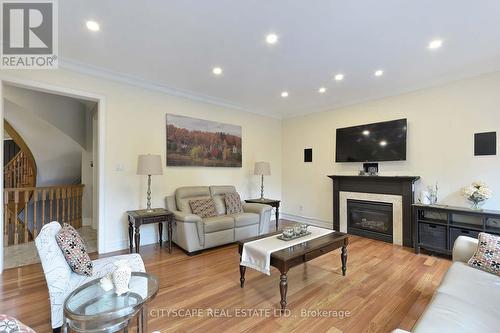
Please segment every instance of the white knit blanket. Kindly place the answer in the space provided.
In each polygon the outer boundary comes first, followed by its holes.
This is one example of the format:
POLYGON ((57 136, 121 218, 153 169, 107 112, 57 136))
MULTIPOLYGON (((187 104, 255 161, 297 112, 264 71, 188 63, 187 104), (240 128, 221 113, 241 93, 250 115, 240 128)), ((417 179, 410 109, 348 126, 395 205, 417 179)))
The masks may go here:
POLYGON ((284 241, 277 238, 278 235, 275 235, 257 240, 246 243, 243 246, 241 261, 240 265, 248 267, 269 275, 270 275, 270 263, 271 253, 323 236, 333 232, 333 230, 310 226, 308 229, 312 234, 290 241, 284 241))

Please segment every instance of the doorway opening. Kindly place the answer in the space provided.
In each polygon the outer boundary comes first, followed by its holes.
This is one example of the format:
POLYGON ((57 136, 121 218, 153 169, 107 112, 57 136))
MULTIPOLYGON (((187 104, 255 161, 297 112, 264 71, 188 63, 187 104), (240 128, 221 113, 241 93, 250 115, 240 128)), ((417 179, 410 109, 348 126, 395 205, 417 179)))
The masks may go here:
POLYGON ((44 225, 53 221, 72 225, 86 241, 89 253, 98 252, 99 212, 99 141, 99 100, 40 89, 33 87, 3 82, 2 91, 4 138, 4 164, 3 215, 3 269, 9 269, 39 262, 34 240, 44 225))

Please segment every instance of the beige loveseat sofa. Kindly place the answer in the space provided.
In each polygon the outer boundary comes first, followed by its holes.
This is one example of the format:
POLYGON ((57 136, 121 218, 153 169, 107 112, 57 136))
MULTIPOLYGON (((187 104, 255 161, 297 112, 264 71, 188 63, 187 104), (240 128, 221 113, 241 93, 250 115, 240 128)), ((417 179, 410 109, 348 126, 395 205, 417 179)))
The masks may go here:
POLYGON ((243 213, 226 215, 226 207, 224 199, 225 193, 236 192, 235 186, 191 186, 178 188, 173 196, 167 197, 167 208, 175 214, 175 220, 173 234, 173 241, 190 254, 192 254, 201 250, 234 242, 243 239, 256 236, 264 233, 269 232, 269 224, 271 216, 272 207, 267 205, 243 203, 243 213), (218 216, 207 218, 202 218, 192 213, 189 201, 199 199, 206 199, 207 198, 213 198, 217 211, 218 216))
MULTIPOLYGON (((453 263, 443 279, 426 310, 414 327, 412 332, 419 333, 451 333, 500 332, 500 277, 490 273, 468 266, 467 262, 474 254, 478 245, 478 240, 470 237, 461 236, 454 242, 453 255, 453 263)), ((396 330, 392 333, 402 333, 407 331, 396 330)))

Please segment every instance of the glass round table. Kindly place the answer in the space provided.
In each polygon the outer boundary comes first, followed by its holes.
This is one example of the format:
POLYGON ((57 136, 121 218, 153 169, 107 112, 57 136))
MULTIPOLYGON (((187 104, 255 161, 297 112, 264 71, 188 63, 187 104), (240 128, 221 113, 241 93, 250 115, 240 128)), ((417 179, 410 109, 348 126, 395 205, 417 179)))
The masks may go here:
POLYGON ((147 332, 147 318, 148 314, 147 303, 153 299, 158 292, 159 286, 158 279, 154 276, 146 273, 138 272, 132 272, 131 278, 129 284, 129 292, 118 296, 113 289, 106 291, 101 287, 100 279, 93 280, 81 286, 72 292, 67 298, 64 305, 64 315, 66 327, 75 332, 109 333, 124 330, 126 331, 133 319, 137 316, 138 320, 137 324, 139 332, 147 332))

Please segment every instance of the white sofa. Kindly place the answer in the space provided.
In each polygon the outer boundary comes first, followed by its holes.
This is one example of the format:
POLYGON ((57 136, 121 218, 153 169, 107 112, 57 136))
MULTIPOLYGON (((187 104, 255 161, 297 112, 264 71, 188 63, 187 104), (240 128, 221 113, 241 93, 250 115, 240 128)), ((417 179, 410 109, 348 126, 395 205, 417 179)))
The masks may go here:
POLYGON ((52 327, 56 332, 63 324, 63 308, 66 297, 75 289, 84 284, 95 279, 100 278, 109 273, 113 272, 116 267, 113 263, 119 260, 127 260, 133 272, 145 272, 143 260, 139 254, 135 254, 123 255, 99 259, 93 261, 93 275, 89 277, 76 274, 71 269, 58 245, 55 237, 61 228, 61 225, 57 222, 51 222, 43 227, 35 241, 37 249, 43 268, 48 288, 51 308, 51 321, 52 327))
MULTIPOLYGON (((468 260, 472 257, 478 247, 478 240, 469 237, 459 236, 454 244, 453 253, 453 263, 444 278, 433 297, 432 301, 414 327, 412 332, 419 333, 479 333, 500 332, 500 277, 471 267, 467 265, 468 260)), ((402 333, 407 331, 396 330, 392 333, 402 333)))

